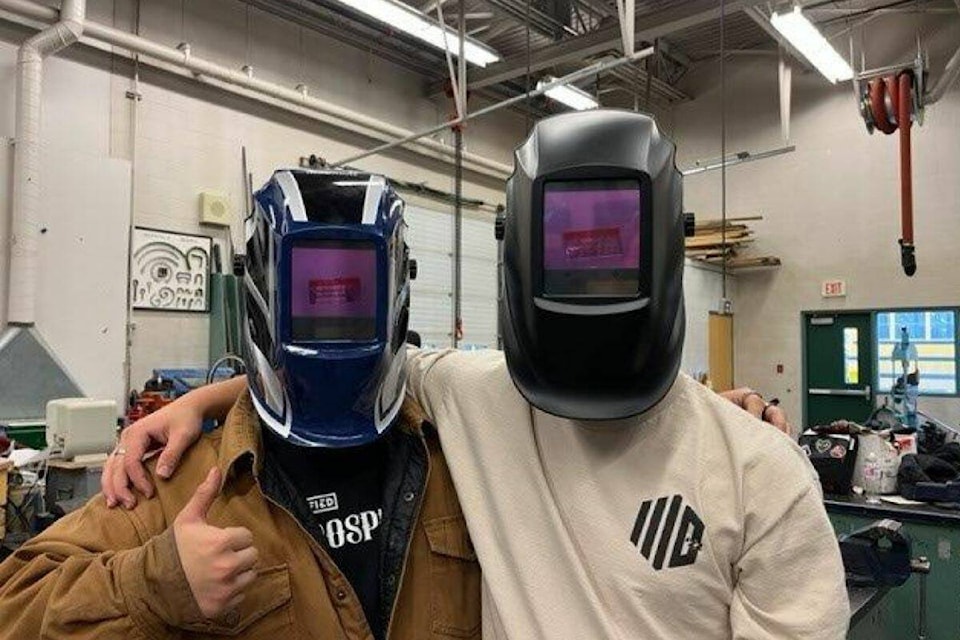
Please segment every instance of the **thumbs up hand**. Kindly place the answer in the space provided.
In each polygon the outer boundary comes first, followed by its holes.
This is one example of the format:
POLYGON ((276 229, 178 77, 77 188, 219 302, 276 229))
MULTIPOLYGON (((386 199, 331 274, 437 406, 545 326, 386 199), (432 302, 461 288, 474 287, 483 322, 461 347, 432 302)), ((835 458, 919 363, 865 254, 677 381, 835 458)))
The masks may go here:
POLYGON ((217 468, 213 468, 175 520, 172 527, 181 564, 194 597, 202 613, 208 618, 213 618, 238 604, 243 598, 243 590, 257 577, 254 567, 259 553, 253 545, 253 535, 247 528, 241 527, 220 528, 207 523, 206 518, 208 510, 219 494, 221 475, 217 468))

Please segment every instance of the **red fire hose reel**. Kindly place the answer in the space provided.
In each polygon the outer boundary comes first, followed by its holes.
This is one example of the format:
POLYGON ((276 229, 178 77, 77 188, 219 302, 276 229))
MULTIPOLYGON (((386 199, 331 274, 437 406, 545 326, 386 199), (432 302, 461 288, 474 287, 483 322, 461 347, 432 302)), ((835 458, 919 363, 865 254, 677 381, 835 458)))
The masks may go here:
POLYGON ((877 130, 889 135, 899 130, 900 152, 901 211, 901 236, 899 240, 902 267, 906 276, 912 276, 916 271, 916 263, 914 242, 911 152, 911 132, 912 120, 922 124, 921 88, 918 84, 917 74, 911 69, 905 69, 894 74, 872 78, 862 86, 860 109, 870 134, 877 130))

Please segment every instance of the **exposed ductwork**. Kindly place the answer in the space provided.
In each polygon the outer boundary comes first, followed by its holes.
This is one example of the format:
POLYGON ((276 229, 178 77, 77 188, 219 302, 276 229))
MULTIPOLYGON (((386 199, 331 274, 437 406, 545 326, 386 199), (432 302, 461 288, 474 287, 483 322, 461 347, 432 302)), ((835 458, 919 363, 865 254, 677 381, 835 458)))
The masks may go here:
POLYGON ((8 321, 12 324, 30 326, 34 325, 36 301, 35 289, 38 249, 40 194, 40 137, 43 60, 76 42, 83 32, 86 0, 64 0, 57 22, 26 40, 18 51, 17 103, 15 133, 14 174, 12 201, 13 209, 12 218, 10 279, 8 297, 8 321))
POLYGON ((57 397, 81 395, 81 390, 35 329, 38 246, 41 187, 40 160, 43 63, 46 58, 77 42, 84 30, 86 0, 63 0, 61 11, 54 11, 55 22, 22 43, 18 53, 16 111, 10 249, 10 277, 7 292, 7 320, 10 325, 0 337, 0 420, 42 418, 46 401, 57 397))
MULTIPOLYGON (((131 33, 87 20, 84 24, 84 36, 112 46, 119 47, 190 72, 199 79, 213 79, 301 109, 305 108, 314 114, 316 119, 383 141, 391 141, 408 137, 413 132, 355 111, 277 84, 258 79, 240 70, 234 70, 193 55, 189 51, 162 45, 131 33)), ((463 160, 465 169, 504 180, 512 172, 512 167, 477 154, 465 152, 463 160)), ((26 0, 0 0, 0 8, 25 18, 50 22, 57 18, 55 11, 26 0)), ((454 147, 429 139, 421 139, 409 144, 406 148, 430 158, 452 163, 455 153, 454 147)))

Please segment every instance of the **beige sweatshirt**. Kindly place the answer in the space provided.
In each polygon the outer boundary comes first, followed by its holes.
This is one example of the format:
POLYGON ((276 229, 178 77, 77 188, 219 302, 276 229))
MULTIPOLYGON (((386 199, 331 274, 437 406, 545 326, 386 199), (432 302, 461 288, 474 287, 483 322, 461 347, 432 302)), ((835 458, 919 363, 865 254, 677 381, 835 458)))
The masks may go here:
POLYGON ((512 385, 502 352, 411 351, 409 389, 436 424, 484 574, 484 636, 487 640, 704 639, 840 639, 848 628, 849 608, 838 547, 809 463, 800 449, 785 437, 682 374, 664 400, 642 416, 604 425, 558 418, 533 409, 512 385))

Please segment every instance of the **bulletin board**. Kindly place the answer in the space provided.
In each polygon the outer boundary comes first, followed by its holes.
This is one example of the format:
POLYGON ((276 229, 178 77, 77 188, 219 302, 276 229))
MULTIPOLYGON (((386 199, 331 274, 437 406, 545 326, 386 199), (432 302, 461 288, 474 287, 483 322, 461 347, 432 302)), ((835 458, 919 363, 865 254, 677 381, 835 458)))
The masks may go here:
POLYGON ((213 240, 207 236, 178 233, 147 228, 136 227, 133 231, 131 250, 130 289, 132 307, 136 309, 204 313, 209 312, 209 298, 210 260, 213 240))

